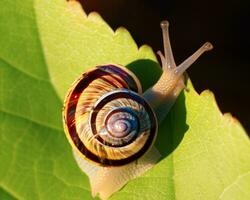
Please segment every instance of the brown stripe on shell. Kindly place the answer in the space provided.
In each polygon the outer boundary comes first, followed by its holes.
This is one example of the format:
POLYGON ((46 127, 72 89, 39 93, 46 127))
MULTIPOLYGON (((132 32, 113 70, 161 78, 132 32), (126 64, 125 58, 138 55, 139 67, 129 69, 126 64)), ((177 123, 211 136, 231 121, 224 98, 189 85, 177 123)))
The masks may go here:
MULTIPOLYGON (((116 91, 112 93, 104 98, 98 103, 96 107, 93 108, 90 119, 91 129, 94 135, 98 134, 97 133, 95 123, 98 112, 102 109, 105 104, 114 100, 117 99, 123 98, 130 99, 134 100, 144 107, 148 114, 150 118, 150 122, 151 128, 149 136, 147 141, 143 148, 138 152, 137 151, 137 155, 132 156, 138 158, 144 154, 151 145, 154 140, 156 132, 157 122, 155 118, 154 114, 151 108, 145 100, 140 96, 135 93, 129 92, 127 90, 121 91, 123 90, 119 91, 116 91)), ((106 142, 105 141, 105 145, 116 147, 121 147, 121 145, 113 145, 106 142)), ((104 144, 104 143, 103 139, 99 136, 95 137, 102 143, 104 144)), ((130 143, 134 141, 135 140, 131 140, 130 143)), ((127 145, 129 144, 124 144, 127 145)))
MULTIPOLYGON (((76 108, 80 97, 83 91, 95 80, 99 78, 104 79, 105 82, 108 82, 115 87, 120 88, 121 87, 128 88, 133 91, 137 92, 141 90, 140 85, 138 85, 138 81, 134 80, 134 77, 125 70, 118 66, 112 65, 107 65, 98 67, 97 68, 82 75, 80 79, 77 81, 71 89, 67 97, 64 108, 64 112, 65 128, 70 140, 75 144, 70 143, 74 146, 85 156, 89 159, 93 161, 102 165, 111 166, 116 166, 123 165, 127 163, 133 161, 129 159, 125 160, 115 160, 101 159, 90 151, 88 150, 79 137, 76 129, 75 118, 76 108), (104 78, 105 76, 109 76, 116 80, 116 81, 122 85, 117 86, 112 84, 114 83, 111 79, 110 81, 104 78)), ((88 112, 91 106, 89 105, 87 110, 81 112, 88 112)))
MULTIPOLYGON (((148 104, 144 99, 139 96, 131 96, 127 93, 124 93, 124 91, 119 91, 118 95, 116 97, 115 93, 110 99, 109 97, 104 101, 109 101, 116 98, 123 97, 126 98, 136 98, 146 109, 150 118, 151 126, 150 133, 148 138, 145 144, 141 150, 129 157, 124 159, 116 160, 104 158, 98 156, 94 154, 86 148, 78 136, 77 132, 76 131, 76 126, 70 126, 69 129, 70 134, 73 141, 77 147, 79 151, 89 159, 95 162, 105 166, 119 166, 127 164, 138 159, 139 158, 147 152, 147 151, 151 146, 156 136, 157 122, 154 114, 152 110, 148 104)), ((95 117, 96 112, 93 112, 91 119, 92 120, 95 120, 96 115, 95 117)), ((102 108, 103 104, 98 104, 97 110, 102 108)), ((95 131, 95 127, 92 126, 92 131, 95 131)), ((95 124, 93 123, 95 122, 91 121, 91 124, 95 124)), ((71 125, 75 123, 70 123, 71 125)))
POLYGON ((120 67, 112 67, 115 65, 103 65, 105 66, 101 66, 100 69, 105 69, 103 70, 108 71, 111 73, 109 74, 114 74, 118 76, 128 84, 126 85, 129 85, 130 90, 137 92, 141 92, 141 88, 138 88, 138 84, 130 74, 126 71, 120 67))

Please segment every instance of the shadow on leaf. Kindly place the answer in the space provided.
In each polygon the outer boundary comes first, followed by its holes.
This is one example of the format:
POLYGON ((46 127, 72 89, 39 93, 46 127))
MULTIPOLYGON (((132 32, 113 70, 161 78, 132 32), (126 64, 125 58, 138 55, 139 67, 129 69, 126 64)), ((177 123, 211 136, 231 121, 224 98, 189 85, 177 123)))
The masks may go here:
MULTIPOLYGON (((158 135, 156 141, 156 146, 162 155, 161 159, 163 159, 173 152, 178 146, 182 140, 185 134, 189 127, 186 123, 186 117, 185 96, 182 91, 175 103, 166 117, 163 121, 159 126, 158 135)), ((130 70, 137 76, 140 81, 142 85, 143 91, 144 91, 156 83, 160 77, 162 73, 161 68, 157 62, 147 59, 140 59, 128 64, 126 67, 130 70)))
POLYGON ((189 127, 186 123, 186 114, 185 99, 184 92, 182 92, 179 96, 174 105, 164 120, 159 126, 158 135, 156 141, 156 146, 157 148, 160 152, 162 156, 162 159, 166 157, 174 151, 178 146, 182 140, 189 127))
POLYGON ((144 91, 156 83, 160 77, 162 73, 162 71, 160 66, 157 62, 147 59, 140 59, 126 65, 127 68, 135 74, 140 81, 143 91, 144 91))

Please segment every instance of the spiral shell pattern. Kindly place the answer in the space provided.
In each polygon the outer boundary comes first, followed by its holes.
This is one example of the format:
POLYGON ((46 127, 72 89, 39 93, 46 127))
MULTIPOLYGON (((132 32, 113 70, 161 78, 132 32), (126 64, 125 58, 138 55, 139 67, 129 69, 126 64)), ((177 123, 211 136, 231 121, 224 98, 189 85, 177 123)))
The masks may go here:
POLYGON ((71 143, 83 157, 97 164, 104 166, 118 166, 127 164, 140 158, 152 145, 155 139, 157 130, 157 121, 154 112, 141 95, 141 87, 139 82, 133 73, 122 67, 115 65, 99 66, 90 71, 83 74, 73 85, 69 91, 65 102, 63 114, 64 114, 64 127, 68 138, 71 143))

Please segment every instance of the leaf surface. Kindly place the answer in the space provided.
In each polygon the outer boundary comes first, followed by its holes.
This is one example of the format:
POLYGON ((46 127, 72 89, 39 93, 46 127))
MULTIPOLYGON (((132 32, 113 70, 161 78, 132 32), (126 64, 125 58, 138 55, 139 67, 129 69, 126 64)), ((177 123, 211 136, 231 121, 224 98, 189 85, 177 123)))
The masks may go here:
MULTIPOLYGON (((92 199, 88 179, 78 168, 72 156, 71 148, 63 132, 61 112, 64 96, 71 83, 83 72, 97 65, 109 63, 121 64, 128 67, 138 76, 145 90, 157 80, 161 72, 155 56, 151 48, 147 46, 137 47, 128 31, 124 28, 120 28, 114 32, 102 19, 96 12, 87 16, 76 1, 55 0, 51 1, 47 0, 0 0, 0 6, 0 177, 0 198, 9 199, 53 199, 72 200, 92 199)), ((250 199, 250 147, 249 140, 240 124, 228 114, 222 115, 218 109, 213 96, 210 92, 206 91, 199 96, 189 82, 189 92, 182 93, 171 111, 160 127, 157 142, 157 146, 163 156, 160 162, 143 176, 131 181, 120 191, 114 194, 110 199, 244 199, 250 199)))

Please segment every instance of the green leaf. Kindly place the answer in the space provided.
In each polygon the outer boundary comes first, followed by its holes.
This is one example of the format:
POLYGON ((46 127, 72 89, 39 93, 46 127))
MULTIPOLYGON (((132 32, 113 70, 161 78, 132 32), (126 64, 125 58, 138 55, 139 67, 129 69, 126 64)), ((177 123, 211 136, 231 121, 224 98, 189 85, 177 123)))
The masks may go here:
MULTIPOLYGON (((88 179, 78 168, 72 156, 71 148, 63 132, 61 112, 64 96, 71 83, 83 72, 96 65, 108 63, 122 64, 134 71, 141 81, 145 90, 154 83, 160 75, 161 71, 154 54, 150 47, 144 46, 138 49, 130 35, 123 27, 114 32, 101 18, 96 12, 87 16, 76 1, 55 0, 51 1, 47 0, 0 0, 0 156, 0 199, 77 199, 81 200, 92 199, 88 179)), ((222 115, 218 109, 213 96, 210 92, 206 91, 199 96, 189 82, 188 87, 190 92, 182 93, 172 110, 160 127, 157 146, 163 156, 162 160, 152 169, 143 176, 131 181, 120 191, 114 194, 111 199, 244 199, 250 199, 250 144, 247 136, 239 123, 228 114, 222 115)))
POLYGON ((12 195, 7 192, 2 189, 4 188, 0 188, 0 199, 7 200, 16 200, 12 195))

